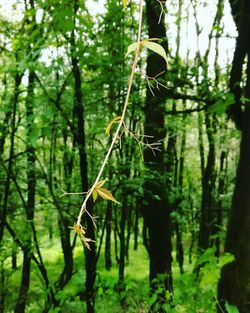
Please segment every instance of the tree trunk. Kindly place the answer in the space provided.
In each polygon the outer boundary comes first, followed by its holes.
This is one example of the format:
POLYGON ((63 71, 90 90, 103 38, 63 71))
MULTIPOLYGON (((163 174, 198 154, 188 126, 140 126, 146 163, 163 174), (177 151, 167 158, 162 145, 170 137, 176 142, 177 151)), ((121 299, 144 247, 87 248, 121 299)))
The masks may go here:
POLYGON ((207 112, 205 117, 206 123, 206 129, 209 146, 207 162, 202 179, 202 200, 201 207, 200 226, 198 242, 198 247, 201 252, 208 248, 211 244, 210 239, 215 224, 217 220, 216 213, 214 209, 215 201, 214 202, 215 185, 215 181, 216 177, 215 172, 215 160, 216 162, 215 153, 215 141, 214 134, 215 130, 214 121, 214 116, 209 116, 207 112))
POLYGON ((226 300, 230 303, 236 305, 239 309, 241 313, 250 313, 250 307, 250 247, 249 243, 250 233, 250 162, 249 164, 250 156, 250 109, 248 106, 244 114, 242 129, 242 137, 240 151, 240 158, 237 173, 236 183, 232 205, 232 211, 228 227, 225 247, 225 251, 232 253, 235 257, 235 261, 227 265, 223 268, 221 278, 218 289, 218 299, 226 300))
POLYGON ((25 248, 23 251, 23 263, 21 283, 18 298, 15 309, 15 313, 24 313, 26 305, 28 294, 30 282, 31 253, 31 249, 32 235, 31 230, 30 223, 34 223, 35 197, 36 176, 35 173, 35 149, 32 145, 29 137, 34 126, 33 100, 34 94, 34 82, 35 78, 34 71, 30 71, 28 81, 28 90, 26 102, 27 131, 27 195, 26 216, 27 222, 26 229, 26 233, 25 248))
MULTIPOLYGON (((81 186, 83 191, 86 192, 88 189, 88 168, 86 150, 85 130, 84 117, 83 95, 82 94, 81 81, 82 83, 79 61, 76 55, 77 53, 77 48, 75 38, 74 30, 73 30, 70 37, 71 45, 71 56, 72 70, 74 81, 74 114, 77 118, 76 139, 76 143, 78 144, 78 148, 80 164, 80 170, 81 186)), ((91 313, 94 312, 94 301, 95 297, 94 292, 94 286, 96 274, 96 255, 95 234, 93 222, 89 216, 85 213, 84 217, 86 220, 87 229, 86 232, 86 236, 92 239, 94 241, 89 243, 91 250, 85 249, 84 247, 85 259, 85 269, 86 273, 85 292, 85 297, 87 308, 87 313, 91 313)), ((92 214, 92 210, 93 204, 90 199, 87 204, 88 213, 92 214)), ((79 6, 78 0, 74 0, 74 11, 76 16, 79 6)))
MULTIPOLYGON (((166 290, 172 292, 171 261, 172 263, 171 251, 170 210, 167 204, 166 186, 164 162, 164 148, 162 144, 161 151, 154 155, 150 149, 144 150, 144 159, 146 170, 146 179, 144 185, 144 198, 143 207, 144 221, 148 231, 148 238, 147 243, 150 261, 150 284, 152 292, 156 292, 157 288, 162 291, 158 295, 157 303, 153 307, 161 312, 165 312, 161 304, 166 302, 166 290)), ((144 131, 146 135, 154 136, 154 142, 163 142, 166 134, 164 122, 166 92, 164 88, 154 89, 154 97, 147 86, 145 110, 145 120, 144 131)), ((146 3, 146 10, 149 38, 164 38, 163 46, 167 50, 166 31, 163 19, 158 23, 161 11, 158 1, 147 0, 146 3)), ((150 53, 147 60, 147 67, 146 72, 149 77, 153 77, 159 75, 158 79, 164 82, 164 74, 159 74, 166 71, 166 64, 163 58, 156 54, 150 53)))
POLYGON ((235 103, 229 111, 236 123, 236 126, 241 129, 242 135, 240 149, 240 157, 237 171, 235 188, 232 203, 232 209, 226 236, 225 251, 232 253, 235 257, 235 261, 223 267, 221 277, 218 288, 218 299, 222 301, 221 305, 224 309, 225 300, 239 308, 240 313, 250 313, 250 247, 249 243, 250 233, 250 143, 250 103, 245 104, 244 112, 241 107, 240 99, 242 95, 240 84, 242 77, 243 64, 246 56, 248 57, 247 68, 246 74, 247 78, 245 89, 246 90, 245 97, 250 98, 250 43, 249 39, 250 31, 250 1, 244 0, 238 7, 238 12, 234 12, 237 8, 237 3, 231 1, 234 17, 237 15, 240 20, 236 19, 237 27, 239 32, 237 40, 233 63, 231 72, 230 87, 235 96, 235 103))
POLYGON ((112 218, 112 207, 110 202, 108 202, 106 212, 106 229, 105 248, 105 268, 108 270, 110 270, 112 265, 111 252, 111 242, 112 218))
POLYGON ((12 167, 14 152, 14 138, 16 130, 16 116, 19 93, 18 91, 21 82, 22 76, 20 73, 16 73, 15 78, 15 83, 13 99, 13 105, 12 118, 11 125, 10 146, 9 158, 8 162, 7 175, 5 185, 4 197, 3 198, 3 203, 0 214, 1 214, 0 225, 0 243, 2 242, 4 231, 5 222, 7 217, 7 212, 8 200, 10 191, 11 175, 12 167))

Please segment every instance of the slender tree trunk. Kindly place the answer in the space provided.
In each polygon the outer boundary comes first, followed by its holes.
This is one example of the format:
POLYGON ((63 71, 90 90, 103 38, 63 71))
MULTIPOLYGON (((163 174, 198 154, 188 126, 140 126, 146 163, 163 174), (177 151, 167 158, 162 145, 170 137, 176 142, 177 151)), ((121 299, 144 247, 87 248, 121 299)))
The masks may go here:
POLYGON ((9 159, 8 163, 7 174, 5 185, 5 188, 3 200, 3 205, 1 209, 0 230, 0 242, 1 244, 4 233, 4 228, 7 216, 7 211, 9 194, 10 192, 11 174, 13 162, 14 150, 14 138, 16 130, 16 116, 18 100, 19 93, 18 92, 19 87, 21 82, 22 76, 20 73, 16 73, 15 79, 15 83, 13 99, 13 103, 12 120, 11 125, 10 146, 9 159))
MULTIPOLYGON (((77 118, 76 143, 78 144, 78 148, 80 164, 80 174, 82 190, 85 192, 88 190, 88 169, 86 149, 85 131, 83 98, 81 84, 82 83, 80 67, 78 58, 76 57, 76 53, 77 49, 76 45, 74 29, 71 34, 71 56, 72 70, 74 81, 74 114, 77 118)), ((85 293, 85 297, 87 308, 87 313, 91 313, 94 312, 94 303, 95 297, 94 290, 94 286, 96 274, 96 256, 95 235, 94 226, 92 221, 90 217, 86 214, 84 217, 86 220, 87 229, 86 233, 87 237, 91 238, 94 242, 90 242, 90 246, 91 250, 84 249, 85 255, 85 268, 86 272, 85 293)), ((92 215, 92 209, 93 205, 91 199, 87 205, 88 212, 92 215)), ((74 0, 74 10, 76 16, 79 6, 78 0, 74 0)))
POLYGON ((110 270, 112 265, 111 252, 111 239, 112 221, 112 207, 110 202, 108 202, 106 212, 106 229, 105 248, 105 268, 108 270, 110 270))
POLYGON ((124 280, 125 262, 125 251, 126 247, 125 242, 125 230, 127 215, 127 201, 124 201, 123 205, 121 209, 120 232, 119 230, 119 234, 120 244, 119 259, 119 263, 118 282, 118 291, 120 292, 125 290, 124 280))
MULTIPOLYGON (((56 281, 56 286, 58 289, 62 289, 72 277, 73 269, 73 248, 71 244, 70 236, 71 232, 68 226, 72 224, 72 222, 68 215, 68 212, 63 212, 62 210, 61 214, 58 214, 58 222, 60 234, 61 244, 63 253, 64 261, 64 267, 62 272, 57 282, 56 281)), ((63 160, 64 170, 64 177, 66 186, 66 190, 71 190, 71 183, 73 167, 73 156, 68 152, 67 141, 67 134, 64 134, 64 146, 65 148, 63 160)), ((70 207, 70 202, 69 205, 70 207)))
MULTIPOLYGON (((55 307, 58 306, 58 302, 55 298, 55 294, 53 289, 51 286, 46 269, 39 253, 38 252, 39 258, 39 259, 34 255, 32 251, 30 251, 30 254, 31 258, 37 266, 40 272, 45 284, 45 287, 48 291, 47 300, 46 298, 45 308, 43 311, 44 313, 49 311, 52 303, 55 307)), ((6 221, 6 228, 12 237, 15 243, 24 251, 25 247, 25 244, 20 241, 19 238, 11 226, 6 221)))
POLYGON ((205 117, 206 123, 206 128, 209 146, 209 150, 208 155, 207 162, 202 179, 202 200, 201 207, 200 226, 198 242, 199 251, 203 251, 210 246, 210 236, 212 235, 212 231, 216 222, 216 213, 214 209, 215 201, 214 199, 215 195, 215 181, 216 177, 215 172, 215 163, 216 159, 215 152, 215 142, 214 131, 215 133, 214 116, 209 117, 207 113, 205 117))
POLYGON ((23 251, 23 263, 21 283, 18 298, 15 309, 15 313, 24 313, 26 305, 28 294, 30 282, 31 253, 32 235, 31 230, 30 223, 34 223, 35 197, 36 176, 35 173, 35 149, 32 145, 29 137, 31 132, 34 127, 33 96, 34 98, 34 82, 35 78, 34 71, 30 71, 28 81, 28 92, 26 102, 27 131, 27 195, 26 216, 27 220, 26 231, 26 236, 25 247, 23 251))
POLYGON ((134 250, 136 251, 138 247, 138 243, 139 227, 139 209, 138 204, 136 204, 135 211, 135 216, 134 231, 134 250))
POLYGON ((70 239, 70 230, 68 226, 70 223, 69 219, 63 217, 59 215, 58 218, 58 222, 60 233, 61 244, 63 253, 64 261, 64 267, 62 272, 56 283, 56 288, 61 289, 63 289, 67 282, 71 279, 73 270, 73 252, 70 239))

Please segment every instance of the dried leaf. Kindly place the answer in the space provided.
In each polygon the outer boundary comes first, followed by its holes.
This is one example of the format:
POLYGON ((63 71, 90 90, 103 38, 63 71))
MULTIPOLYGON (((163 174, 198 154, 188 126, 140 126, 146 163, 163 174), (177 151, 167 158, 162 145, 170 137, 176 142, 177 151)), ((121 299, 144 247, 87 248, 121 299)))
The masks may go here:
POLYGON ((76 224, 76 225, 72 227, 68 227, 71 229, 75 231, 80 237, 80 238, 82 241, 84 245, 87 249, 91 250, 90 247, 89 242, 96 242, 90 238, 85 237, 85 231, 84 226, 83 228, 81 224, 76 224))
POLYGON ((85 247, 89 250, 91 250, 90 247, 89 242, 96 242, 90 238, 89 238, 82 236, 84 237, 80 239, 82 240, 85 247))

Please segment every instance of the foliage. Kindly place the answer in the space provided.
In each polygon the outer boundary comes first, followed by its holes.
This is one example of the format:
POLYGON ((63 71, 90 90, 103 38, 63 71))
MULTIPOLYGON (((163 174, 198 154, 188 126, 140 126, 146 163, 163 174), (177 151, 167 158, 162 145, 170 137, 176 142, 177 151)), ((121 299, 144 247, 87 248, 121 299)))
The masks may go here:
MULTIPOLYGON (((49 312, 74 312, 83 310, 83 302, 87 296, 83 286, 87 275, 84 269, 89 260, 88 253, 96 252, 97 274, 94 291, 96 312, 149 312, 158 295, 149 294, 148 279, 147 231, 143 209, 149 194, 158 205, 162 197, 157 190, 150 190, 145 195, 145 185, 150 182, 167 185, 167 203, 171 208, 171 232, 173 247, 174 308, 168 303, 162 304, 168 312, 214 312, 217 285, 222 267, 233 260, 233 256, 222 252, 225 238, 217 235, 222 226, 227 224, 238 156, 239 135, 226 117, 226 113, 234 101, 234 95, 227 89, 229 72, 218 65, 217 58, 210 62, 198 47, 188 48, 184 56, 178 50, 178 36, 184 37, 183 33, 171 32, 179 24, 182 29, 189 18, 195 23, 195 14, 201 14, 194 1, 180 2, 178 13, 176 3, 170 1, 166 12, 162 1, 155 1, 161 12, 160 20, 166 13, 169 23, 169 51, 164 50, 166 38, 147 38, 145 22, 142 26, 141 37, 136 38, 138 7, 136 2, 107 0, 104 14, 93 15, 89 2, 73 0, 33 1, 17 1, 12 11, 13 19, 0 15, 1 56, 0 61, 0 204, 1 224, 6 210, 3 236, 0 243, 0 296, 6 312, 14 311, 19 295, 23 266, 23 253, 31 260, 29 292, 26 301, 26 312, 40 312, 49 306, 49 312), (210 246, 200 257, 196 255, 199 234, 204 177, 201 169, 202 157, 208 163, 211 144, 210 133, 214 136, 215 149, 213 203, 212 210, 216 210, 218 218, 209 241, 218 244, 210 246), (149 133, 144 134, 147 85, 153 99, 160 89, 164 89, 164 128, 157 131, 166 133, 165 139, 160 142, 149 133), (146 150, 156 157, 160 150, 164 151, 164 175, 157 175, 150 169, 144 167, 143 155, 146 150), (145 73, 148 53, 150 57, 159 55, 168 71, 149 78, 145 73), (124 57, 132 52, 136 58, 137 68, 132 70, 134 77, 128 82, 132 66, 130 58, 124 57), (93 240, 85 223, 89 217, 96 226, 93 240), (184 250, 183 261, 184 273, 180 274, 180 242, 184 250), (193 272, 193 267, 202 266, 198 280, 193 272), (86 169, 80 170, 83 154, 86 154, 86 169), (34 193, 30 194, 31 172, 34 180, 34 193), (83 241, 79 242, 69 228, 73 228, 83 241), (80 181, 85 172, 89 181, 80 181), (87 196, 88 204, 82 204, 83 196, 87 196), (29 205, 34 195, 34 209, 29 205), (207 126, 212 115, 215 122, 207 126), (226 158, 221 166, 221 162, 223 151, 226 158), (87 210, 93 206, 93 217, 87 210), (121 112, 126 103, 126 115, 121 112), (82 207, 83 218, 77 211, 82 207), (84 251, 82 242, 90 250, 84 251), (85 141, 78 140, 84 133, 85 141), (77 90, 77 77, 81 80, 77 90), (219 256, 215 256, 219 245, 219 256), (85 124, 81 125, 80 115, 85 124), (83 98, 79 102, 79 92, 83 98), (84 182, 87 190, 82 190, 84 182), (192 3, 193 11, 188 9, 192 3)), ((214 44, 226 34, 218 23, 211 28, 217 34, 208 38, 214 44)), ((225 304, 229 313, 239 311, 233 305, 225 304)), ((242 103, 248 102, 249 98, 242 96, 242 103)), ((165 299, 172 298, 168 292, 165 299)))

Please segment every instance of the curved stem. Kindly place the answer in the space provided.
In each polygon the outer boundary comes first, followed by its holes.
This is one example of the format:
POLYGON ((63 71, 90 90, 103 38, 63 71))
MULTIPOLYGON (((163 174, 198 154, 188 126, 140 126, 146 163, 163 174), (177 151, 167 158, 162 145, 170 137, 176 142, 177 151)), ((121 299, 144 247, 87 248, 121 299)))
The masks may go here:
POLYGON ((128 89, 121 117, 114 136, 107 153, 99 171, 97 175, 94 183, 88 192, 84 201, 81 207, 77 220, 77 225, 81 225, 81 219, 83 214, 87 211, 86 206, 88 200, 92 194, 96 186, 100 179, 108 161, 112 151, 115 143, 118 138, 120 130, 123 124, 123 122, 125 117, 129 102, 130 92, 131 94, 132 85, 136 68, 137 66, 140 48, 141 38, 142 19, 143 5, 143 0, 140 0, 140 10, 139 21, 137 39, 137 48, 136 48, 134 60, 129 80, 128 89))

